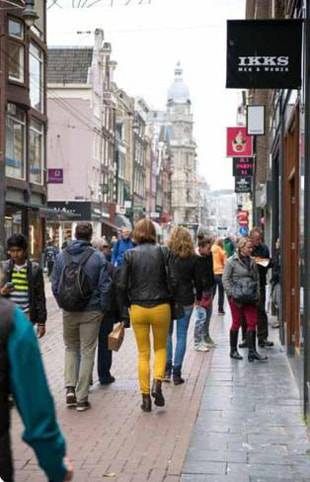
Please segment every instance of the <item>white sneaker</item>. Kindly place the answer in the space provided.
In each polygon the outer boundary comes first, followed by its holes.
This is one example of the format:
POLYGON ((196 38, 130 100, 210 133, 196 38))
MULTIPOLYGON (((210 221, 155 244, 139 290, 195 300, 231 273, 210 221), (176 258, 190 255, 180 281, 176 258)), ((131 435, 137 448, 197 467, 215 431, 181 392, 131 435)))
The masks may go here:
POLYGON ((209 350, 209 349, 205 344, 201 343, 199 344, 194 346, 194 350, 200 352, 208 352, 209 350))

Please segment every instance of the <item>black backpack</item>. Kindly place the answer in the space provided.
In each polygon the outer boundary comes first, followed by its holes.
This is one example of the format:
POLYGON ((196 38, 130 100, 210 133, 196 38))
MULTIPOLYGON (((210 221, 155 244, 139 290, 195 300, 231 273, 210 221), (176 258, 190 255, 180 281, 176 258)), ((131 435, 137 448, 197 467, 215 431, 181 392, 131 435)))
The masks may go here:
POLYGON ((65 259, 65 266, 62 271, 60 279, 57 300, 59 306, 64 310, 70 312, 74 312, 83 311, 90 299, 93 289, 91 282, 84 269, 85 264, 95 251, 93 248, 88 248, 81 258, 79 262, 74 261, 73 258, 66 249, 63 251, 65 259))

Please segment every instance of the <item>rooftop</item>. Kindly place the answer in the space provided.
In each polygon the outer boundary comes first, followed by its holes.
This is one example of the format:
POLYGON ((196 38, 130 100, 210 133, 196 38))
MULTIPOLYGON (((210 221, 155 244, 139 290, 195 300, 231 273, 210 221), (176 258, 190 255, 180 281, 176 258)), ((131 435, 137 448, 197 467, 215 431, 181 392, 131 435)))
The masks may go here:
POLYGON ((48 49, 48 56, 47 79, 47 83, 66 84, 86 84, 88 81, 88 73, 92 62, 93 52, 93 47, 53 47, 48 49))

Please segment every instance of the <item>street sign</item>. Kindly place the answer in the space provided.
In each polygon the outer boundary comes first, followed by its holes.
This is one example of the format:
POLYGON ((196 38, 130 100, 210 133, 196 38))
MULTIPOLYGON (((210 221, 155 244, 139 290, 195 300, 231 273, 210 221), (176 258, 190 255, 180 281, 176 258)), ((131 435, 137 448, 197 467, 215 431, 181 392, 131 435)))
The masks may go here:
POLYGON ((256 89, 298 89, 301 85, 301 74, 302 20, 296 19, 276 19, 256 20, 228 20, 227 25, 227 68, 226 87, 231 88, 256 89))
POLYGON ((247 132, 248 135, 256 135, 256 136, 265 134, 265 105, 247 105, 247 114, 246 118, 247 132))
POLYGON ((240 158, 233 158, 233 176, 242 177, 248 177, 253 176, 254 164, 254 158, 242 157, 240 158))
POLYGON ((253 137, 247 135, 246 131, 246 127, 227 127, 227 157, 253 157, 253 137))
POLYGON ((235 192, 238 193, 250 193, 252 190, 252 178, 250 177, 235 177, 235 192))
POLYGON ((48 178, 47 180, 48 184, 62 184, 63 182, 63 169, 49 168, 48 171, 48 178))

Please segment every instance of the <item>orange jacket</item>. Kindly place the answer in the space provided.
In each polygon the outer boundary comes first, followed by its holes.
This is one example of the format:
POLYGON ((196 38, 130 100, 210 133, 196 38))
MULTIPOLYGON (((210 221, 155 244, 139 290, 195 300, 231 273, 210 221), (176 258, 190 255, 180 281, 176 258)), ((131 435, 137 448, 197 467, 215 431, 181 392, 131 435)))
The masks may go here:
POLYGON ((213 256, 213 266, 214 274, 217 275, 222 275, 224 271, 224 267, 226 262, 227 257, 225 251, 219 246, 215 244, 214 244, 211 249, 213 256))

